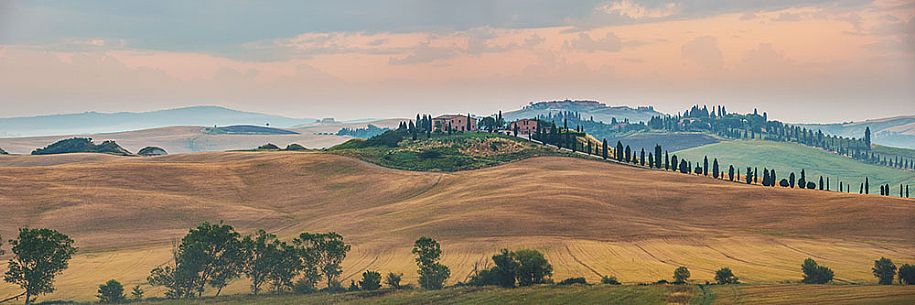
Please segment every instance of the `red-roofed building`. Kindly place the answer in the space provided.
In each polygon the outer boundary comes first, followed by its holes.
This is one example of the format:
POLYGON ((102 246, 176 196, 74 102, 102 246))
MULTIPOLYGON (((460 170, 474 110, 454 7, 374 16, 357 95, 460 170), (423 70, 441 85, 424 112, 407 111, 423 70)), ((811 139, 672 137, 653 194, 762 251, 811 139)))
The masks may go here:
POLYGON ((470 125, 470 130, 467 129, 468 115, 442 115, 432 119, 433 124, 433 131, 443 132, 454 131, 476 131, 477 129, 476 120, 472 118, 469 119, 470 125))
POLYGON ((520 119, 513 122, 509 125, 508 131, 513 132, 517 126, 519 134, 532 134, 537 132, 538 126, 538 121, 533 119, 520 119))

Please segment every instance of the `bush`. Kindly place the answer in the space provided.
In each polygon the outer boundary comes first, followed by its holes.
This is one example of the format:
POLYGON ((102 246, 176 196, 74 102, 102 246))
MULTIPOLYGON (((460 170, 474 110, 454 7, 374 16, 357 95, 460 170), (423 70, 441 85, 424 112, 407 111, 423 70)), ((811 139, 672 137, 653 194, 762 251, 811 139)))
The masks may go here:
POLYGON ((393 147, 397 147, 399 142, 403 141, 403 135, 398 131, 394 130, 390 130, 383 133, 379 135, 372 137, 361 143, 363 147, 380 146, 393 147))
POLYGON ((812 182, 807 182, 806 187, 807 189, 811 189, 812 190, 816 189, 816 183, 812 182))
POLYGON ((781 179, 779 183, 780 186, 783 187, 789 187, 790 185, 787 179, 781 179))
POLYGON ((277 146, 271 143, 267 143, 267 144, 259 146, 257 149, 258 150, 277 150, 281 149, 277 146))
POLYGON ((818 265, 812 258, 807 258, 802 265, 802 271, 804 274, 804 278, 802 279, 802 283, 809 284, 824 284, 832 281, 834 274, 832 270, 827 267, 818 265))
POLYGON ((686 283, 691 275, 687 267, 683 266, 679 266, 681 267, 676 268, 673 275, 674 279, 674 283, 679 284, 681 284, 686 283))
POLYGON ((289 144, 285 149, 285 150, 290 151, 303 151, 308 150, 303 146, 298 144, 292 143, 294 144, 289 144))
POLYGON ((293 284, 292 288, 295 293, 302 294, 308 294, 313 293, 319 290, 315 287, 315 283, 308 280, 302 277, 293 284))
POLYGON ((898 272, 899 278, 899 282, 902 284, 912 285, 915 284, 915 265, 904 264, 899 268, 898 272))
POLYGON ((442 151, 438 149, 429 149, 431 150, 426 150, 419 153, 418 152, 418 157, 422 159, 435 159, 441 157, 442 153, 442 151))
POLYGON ((563 280, 556 284, 556 285, 561 286, 565 286, 577 284, 584 285, 588 285, 588 284, 585 278, 581 277, 574 277, 572 278, 568 278, 563 280))
POLYGON ((366 290, 370 291, 379 289, 381 286, 381 273, 374 271, 370 271, 366 270, 363 274, 362 280, 358 283, 361 290, 366 290))
POLYGON ((733 273, 729 267, 725 267, 718 270, 715 275, 715 279, 718 284, 738 284, 739 282, 737 277, 733 273))
POLYGON ((132 290, 131 293, 132 300, 139 301, 143 299, 144 292, 141 288, 140 285, 136 285, 132 290))
POLYGON ((612 276, 603 276, 601 280, 602 285, 603 284, 614 285, 621 285, 621 284, 617 279, 616 277, 612 276))
POLYGON ((542 253, 536 250, 524 249, 514 252, 503 248, 500 253, 491 257, 496 266, 489 269, 482 270, 472 276, 468 284, 477 286, 490 285, 498 285, 504 287, 514 287, 516 283, 520 286, 528 286, 547 283, 552 274, 552 267, 542 253))
POLYGON ((100 303, 104 303, 108 304, 126 302, 126 297, 124 294, 124 290, 123 285, 119 282, 113 279, 98 287, 98 298, 100 303))
POLYGON ((878 283, 882 285, 892 285, 896 272, 897 267, 895 265, 891 260, 884 257, 882 257, 878 260, 875 260, 874 265, 872 269, 874 276, 878 278, 878 283))
POLYGON ((390 288, 395 289, 402 289, 401 282, 403 274, 401 273, 396 274, 394 273, 388 273, 385 278, 385 284, 389 286, 390 288))

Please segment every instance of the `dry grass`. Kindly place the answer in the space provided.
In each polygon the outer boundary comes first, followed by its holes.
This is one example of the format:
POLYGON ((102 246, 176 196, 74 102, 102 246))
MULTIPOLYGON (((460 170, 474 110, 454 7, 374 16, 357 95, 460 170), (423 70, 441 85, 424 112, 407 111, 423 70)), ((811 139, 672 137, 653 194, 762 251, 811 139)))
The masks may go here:
POLYGON ((915 286, 886 286, 870 285, 866 286, 854 285, 762 285, 760 286, 718 286, 711 289, 715 294, 715 304, 743 304, 766 305, 789 304, 819 304, 842 305, 848 304, 897 305, 915 304, 915 286))
MULTIPOLYGON (((303 231, 338 231, 354 246, 344 265, 347 278, 368 270, 404 272, 406 281, 416 281, 415 268, 409 250, 413 240, 424 234, 440 240, 445 249, 444 263, 452 267, 454 281, 465 280, 476 261, 485 260, 501 247, 542 249, 554 265, 556 279, 582 275, 594 283, 603 275, 614 275, 624 282, 646 282, 671 277, 674 267, 688 265, 696 281, 712 280, 715 269, 728 265, 745 283, 770 283, 800 279, 800 261, 809 256, 834 269, 839 282, 874 281, 869 271, 874 259, 884 255, 898 262, 915 263, 915 201, 902 199, 802 190, 771 189, 572 158, 535 158, 486 169, 453 173, 427 173, 390 170, 342 156, 316 153, 202 153, 149 158, 119 158, 78 155, 44 157, 0 156, 0 226, 0 233, 7 239, 21 226, 54 228, 74 237, 81 250, 57 283, 58 292, 44 299, 93 299, 97 285, 112 277, 130 285, 143 283, 150 269, 167 261, 171 241, 199 222, 223 220, 245 233, 263 227, 287 239, 303 231)), ((239 280, 227 292, 245 292, 246 284, 239 280)), ((0 297, 15 293, 14 287, 0 285, 0 297)))

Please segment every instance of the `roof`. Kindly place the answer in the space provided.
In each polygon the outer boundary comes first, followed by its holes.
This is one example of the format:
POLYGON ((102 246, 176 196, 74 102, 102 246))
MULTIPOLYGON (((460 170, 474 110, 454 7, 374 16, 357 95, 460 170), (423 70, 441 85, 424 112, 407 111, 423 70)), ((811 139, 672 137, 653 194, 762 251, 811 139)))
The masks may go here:
POLYGON ((461 118, 465 118, 468 116, 464 115, 441 115, 432 119, 448 119, 461 118))

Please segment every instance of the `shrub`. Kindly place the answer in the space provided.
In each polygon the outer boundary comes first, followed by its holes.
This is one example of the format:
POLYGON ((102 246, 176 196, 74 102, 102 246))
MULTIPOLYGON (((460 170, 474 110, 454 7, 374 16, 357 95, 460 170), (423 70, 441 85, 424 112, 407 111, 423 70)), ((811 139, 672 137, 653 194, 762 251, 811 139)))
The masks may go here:
POLYGON ((98 287, 98 298, 100 303, 104 303, 108 304, 115 303, 120 303, 126 301, 126 297, 124 294, 124 290, 123 285, 119 282, 113 279, 98 287))
POLYGON ((141 289, 140 285, 136 285, 132 290, 131 292, 131 296, 134 301, 137 301, 142 300, 144 293, 145 292, 141 289))
POLYGON ((518 264, 517 276, 519 285, 522 286, 529 286, 533 284, 541 284, 546 282, 552 275, 552 267, 542 253, 538 251, 529 249, 523 249, 514 253, 514 257, 518 264))
POLYGON ((290 151, 303 151, 307 150, 304 146, 297 144, 293 143, 286 146, 285 150, 290 151))
POLYGON ((804 278, 802 279, 802 283, 809 284, 824 284, 832 281, 834 274, 832 270, 827 267, 818 265, 812 258, 807 258, 802 265, 802 271, 804 274, 804 278))
POLYGON ((683 266, 679 266, 681 267, 676 268, 673 275, 674 279, 674 283, 681 284, 686 283, 690 277, 690 273, 687 267, 683 266))
POLYGON ((715 275, 715 279, 718 284, 738 284, 739 282, 737 277, 733 273, 729 267, 725 267, 718 270, 715 275))
POLYGON ((891 260, 884 257, 879 258, 881 259, 874 261, 874 266, 872 269, 874 276, 878 278, 878 283, 882 285, 892 285, 895 276, 897 268, 891 260))
POLYGON ((305 278, 301 278, 294 283, 292 287, 293 292, 300 294, 308 294, 313 293, 318 291, 315 284, 305 278))
POLYGON ((347 291, 359 291, 360 288, 359 287, 354 280, 351 280, 351 282, 349 286, 346 290, 347 291))
POLYGON ((902 284, 912 285, 915 284, 915 265, 904 264, 899 268, 898 272, 899 278, 899 282, 902 284))
POLYGON ((783 187, 789 187, 790 185, 787 179, 781 179, 779 183, 780 186, 783 187))
POLYGON ((556 285, 561 286, 573 285, 575 284, 586 285, 588 284, 585 278, 581 277, 574 277, 572 278, 568 278, 563 280, 556 284, 556 285))
POLYGON ((388 273, 385 278, 385 284, 394 289, 402 289, 401 282, 403 274, 401 273, 396 274, 394 273, 388 273))
POLYGON ((361 290, 378 290, 381 286, 381 273, 374 271, 370 271, 366 270, 363 274, 362 280, 358 283, 361 290))
POLYGON ((812 182, 807 182, 806 187, 807 189, 811 189, 812 190, 816 189, 816 183, 812 182))
POLYGON ((267 143, 267 144, 259 146, 257 149, 258 150, 279 150, 279 147, 271 143, 267 143))
POLYGON ((616 277, 612 276, 603 276, 601 280, 602 285, 603 284, 616 285, 621 285, 621 284, 616 277))
POLYGON ((416 257, 415 258, 418 268, 420 286, 425 289, 440 289, 444 287, 444 283, 450 276, 450 269, 446 266, 439 263, 442 251, 439 243, 433 239, 428 237, 422 237, 415 242, 412 252, 416 257))
POLYGON ((435 159, 441 157, 442 153, 441 150, 437 149, 429 149, 431 150, 426 150, 419 153, 418 152, 418 157, 422 159, 435 159))

